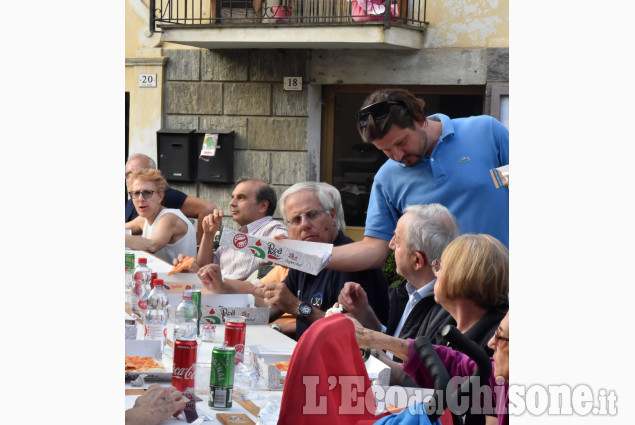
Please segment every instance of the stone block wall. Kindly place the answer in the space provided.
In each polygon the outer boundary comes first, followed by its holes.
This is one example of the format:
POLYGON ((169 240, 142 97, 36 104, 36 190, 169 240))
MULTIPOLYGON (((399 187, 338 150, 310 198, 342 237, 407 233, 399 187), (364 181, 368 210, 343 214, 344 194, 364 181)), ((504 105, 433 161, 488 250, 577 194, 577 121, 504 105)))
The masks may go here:
MULTIPOLYGON (((291 185, 308 179, 307 132, 307 87, 300 91, 285 91, 282 86, 283 76, 300 76, 308 83, 308 50, 163 50, 167 59, 164 98, 164 129, 235 130, 234 181, 242 176, 249 176, 266 181, 273 185, 279 196, 291 185)), ((227 212, 234 184, 217 184, 170 182, 171 186, 188 194, 212 201, 227 212)), ((233 227, 230 217, 225 224, 233 227)), ((279 219, 280 213, 276 211, 275 216, 279 219)))

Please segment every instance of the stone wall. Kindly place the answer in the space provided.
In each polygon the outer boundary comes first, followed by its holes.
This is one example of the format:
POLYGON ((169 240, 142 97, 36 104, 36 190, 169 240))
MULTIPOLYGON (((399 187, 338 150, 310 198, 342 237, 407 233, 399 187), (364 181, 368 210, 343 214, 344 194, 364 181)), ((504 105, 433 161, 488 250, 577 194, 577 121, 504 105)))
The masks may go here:
MULTIPOLYGON (((242 176, 249 176, 266 181, 273 185, 279 196, 289 186, 299 181, 307 180, 307 87, 300 91, 284 91, 282 87, 283 76, 300 76, 307 82, 308 52, 303 50, 251 50, 214 51, 206 50, 164 50, 167 59, 164 98, 164 129, 235 130, 234 181, 242 176)), ((182 183, 170 182, 171 186, 192 195, 210 200, 222 209, 227 210, 234 184, 182 183)))
MULTIPOLYGON (((164 50, 168 58, 165 75, 163 127, 172 129, 235 130, 234 178, 247 175, 264 180, 273 185, 279 195, 289 186, 297 182, 316 179, 319 174, 319 134, 308 134, 309 126, 319 133, 319 125, 310 123, 314 115, 321 115, 318 99, 321 85, 329 84, 486 85, 486 108, 484 113, 489 113, 489 98, 493 84, 507 84, 509 80, 509 48, 491 48, 487 49, 425 49, 418 51, 270 50, 164 50), (303 77, 303 91, 283 91, 282 80, 286 75, 303 77), (316 99, 309 98, 310 89, 316 99)), ((226 211, 234 184, 178 183, 171 182, 171 186, 192 195, 210 200, 226 211)))

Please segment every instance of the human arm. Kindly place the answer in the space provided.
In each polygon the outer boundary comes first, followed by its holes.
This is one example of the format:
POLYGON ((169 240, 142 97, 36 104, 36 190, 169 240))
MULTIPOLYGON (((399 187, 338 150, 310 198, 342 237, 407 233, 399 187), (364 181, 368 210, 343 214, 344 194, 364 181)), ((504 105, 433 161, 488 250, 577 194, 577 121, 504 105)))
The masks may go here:
POLYGON ((346 282, 343 287, 338 297, 339 304, 365 327, 378 331, 380 331, 382 327, 381 323, 368 303, 368 297, 365 291, 359 283, 351 282, 346 282))
POLYGON ((129 229, 133 235, 139 235, 142 233, 145 220, 143 217, 137 216, 136 218, 130 221, 125 223, 125 229, 129 229))
POLYGON ((258 304, 257 298, 254 292, 254 286, 251 282, 232 279, 223 279, 220 265, 216 264, 209 264, 200 268, 198 275, 205 288, 216 294, 252 294, 256 299, 256 303, 258 304))
POLYGON ((389 241, 383 239, 366 236, 360 241, 335 247, 333 248, 331 261, 326 267, 327 269, 343 271, 359 271, 369 269, 382 267, 390 252, 389 245, 389 241))
POLYGON ((125 235, 125 245, 130 248, 136 250, 141 250, 153 253, 160 250, 174 238, 179 238, 186 234, 188 225, 175 214, 167 213, 158 218, 154 232, 148 237, 133 235, 125 235))
MULTIPOLYGON (((476 363, 466 355, 458 351, 445 346, 433 345, 436 352, 451 378, 457 376, 470 376, 476 369, 476 363)), ((399 357, 405 359, 402 367, 405 373, 411 376, 420 387, 433 388, 434 385, 433 380, 420 358, 414 345, 414 340, 407 339, 408 351, 406 357, 399 357)))
MULTIPOLYGON (((279 315, 283 313, 288 313, 295 317, 298 315, 298 307, 302 302, 295 296, 284 282, 269 282, 257 285, 256 294, 262 296, 266 302, 272 309, 272 313, 269 318, 275 317, 274 312, 279 315)), ((317 308, 313 307, 311 313, 304 321, 306 324, 310 324, 325 316, 325 312, 317 308)))
POLYGON ((148 387, 145 393, 137 398, 133 407, 125 411, 125 425, 157 425, 182 410, 186 408, 186 402, 182 400, 183 396, 182 393, 172 386, 167 387, 154 383, 148 387))
POLYGON ((213 213, 217 207, 213 203, 197 197, 188 196, 185 200, 181 208, 180 208, 184 215, 189 218, 197 218, 197 243, 201 244, 204 232, 203 229, 203 221, 205 217, 213 213))
POLYGON ((395 356, 401 358, 407 358, 409 351, 408 341, 406 340, 387 335, 380 332, 365 328, 356 320, 351 318, 355 326, 356 337, 360 348, 372 347, 391 352, 395 356))
POLYGON ((215 208, 212 213, 203 218, 202 224, 203 236, 199 248, 197 258, 197 265, 200 267, 213 263, 214 255, 214 238, 222 223, 223 211, 215 208))

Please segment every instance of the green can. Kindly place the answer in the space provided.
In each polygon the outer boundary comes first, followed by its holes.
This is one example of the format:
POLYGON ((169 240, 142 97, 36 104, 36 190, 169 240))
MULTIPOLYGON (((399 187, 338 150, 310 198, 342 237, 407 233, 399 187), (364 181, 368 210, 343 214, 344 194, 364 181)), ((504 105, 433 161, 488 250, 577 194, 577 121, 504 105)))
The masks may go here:
POLYGON ((232 407, 235 360, 235 347, 215 346, 212 352, 210 380, 210 390, 208 404, 210 408, 217 409, 228 409, 232 407))
POLYGON ((125 256, 125 270, 134 270, 135 266, 135 256, 134 252, 127 250, 126 249, 125 256))
POLYGON ((200 329, 201 307, 201 290, 197 289, 192 289, 192 299, 195 304, 197 308, 198 313, 197 324, 197 336, 201 335, 200 334, 200 329))

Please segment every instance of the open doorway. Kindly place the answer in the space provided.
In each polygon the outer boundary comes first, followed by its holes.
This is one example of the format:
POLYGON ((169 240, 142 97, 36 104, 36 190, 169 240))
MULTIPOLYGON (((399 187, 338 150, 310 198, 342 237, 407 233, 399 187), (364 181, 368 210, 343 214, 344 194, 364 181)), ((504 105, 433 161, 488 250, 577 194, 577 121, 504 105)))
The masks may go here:
MULTIPOLYGON (((376 173, 388 157, 372 145, 363 142, 357 131, 354 115, 368 95, 374 91, 387 86, 323 86, 323 120, 321 158, 321 180, 330 183, 340 191, 347 225, 347 234, 355 240, 362 238, 371 186, 376 173)), ((452 118, 464 117, 484 114, 485 86, 398 86, 409 90, 426 101, 426 114, 442 113, 452 118)))

